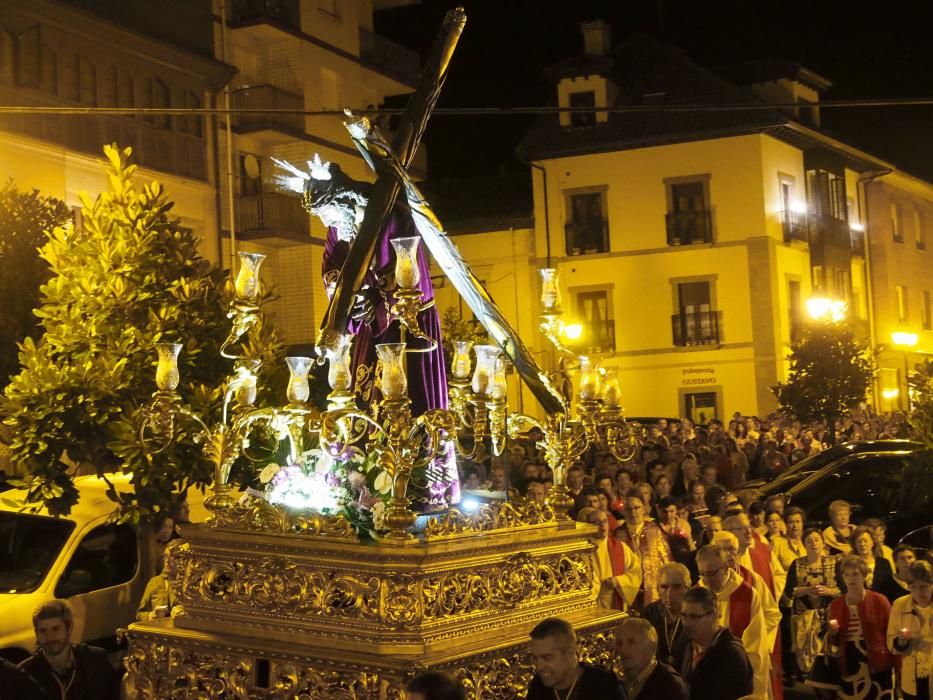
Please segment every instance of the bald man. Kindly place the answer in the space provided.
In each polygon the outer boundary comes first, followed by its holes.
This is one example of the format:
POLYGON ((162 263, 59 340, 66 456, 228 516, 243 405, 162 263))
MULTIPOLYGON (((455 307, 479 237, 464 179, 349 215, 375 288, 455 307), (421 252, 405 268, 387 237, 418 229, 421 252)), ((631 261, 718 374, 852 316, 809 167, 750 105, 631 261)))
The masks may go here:
POLYGON ((628 700, 689 700, 690 695, 686 684, 682 677, 670 666, 657 660, 656 655, 658 640, 654 627, 644 618, 629 617, 621 622, 615 631, 616 651, 624 671, 621 684, 624 697, 628 700))

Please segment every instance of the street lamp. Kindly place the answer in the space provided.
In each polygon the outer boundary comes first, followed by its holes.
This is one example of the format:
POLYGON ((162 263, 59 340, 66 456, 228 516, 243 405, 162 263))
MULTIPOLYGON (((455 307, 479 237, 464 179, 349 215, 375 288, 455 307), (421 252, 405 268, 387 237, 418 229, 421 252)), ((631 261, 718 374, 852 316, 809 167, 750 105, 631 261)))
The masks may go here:
POLYGON ((909 379, 909 350, 917 345, 919 337, 917 333, 913 332, 896 331, 891 333, 891 340, 894 345, 903 349, 904 363, 904 377, 905 401, 906 409, 909 413, 912 410, 911 403, 909 379))
POLYGON ((847 303, 843 300, 834 299, 826 297, 812 297, 806 300, 806 306, 808 314, 815 320, 826 320, 836 323, 840 322, 845 319, 847 312, 847 303))

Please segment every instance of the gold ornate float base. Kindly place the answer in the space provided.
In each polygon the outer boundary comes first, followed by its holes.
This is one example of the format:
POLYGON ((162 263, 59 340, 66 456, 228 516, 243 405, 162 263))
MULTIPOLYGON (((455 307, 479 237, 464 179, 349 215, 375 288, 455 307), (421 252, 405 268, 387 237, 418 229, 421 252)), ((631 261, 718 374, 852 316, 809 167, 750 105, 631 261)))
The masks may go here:
POLYGON ((180 611, 173 619, 134 624, 128 629, 126 695, 151 700, 192 698, 402 700, 405 681, 424 669, 444 669, 461 678, 471 700, 502 700, 521 697, 532 672, 527 655, 528 631, 545 616, 563 616, 579 631, 582 658, 606 664, 611 660, 612 631, 622 614, 596 606, 588 526, 555 520, 551 511, 503 504, 466 517, 456 515, 429 526, 421 540, 410 546, 359 543, 345 537, 328 536, 316 528, 293 531, 258 529, 256 519, 227 520, 214 526, 188 526, 183 532, 187 543, 173 552, 168 572, 180 611))

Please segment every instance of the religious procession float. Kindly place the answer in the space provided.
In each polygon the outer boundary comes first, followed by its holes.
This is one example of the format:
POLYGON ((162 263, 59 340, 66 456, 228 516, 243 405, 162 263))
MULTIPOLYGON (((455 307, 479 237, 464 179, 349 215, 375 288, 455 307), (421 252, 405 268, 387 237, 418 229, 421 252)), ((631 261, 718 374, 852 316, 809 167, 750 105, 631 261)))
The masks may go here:
POLYGON ((290 357, 287 404, 274 408, 256 408, 258 363, 243 350, 259 320, 261 254, 240 253, 229 335, 220 353, 231 361, 220 425, 206 425, 179 397, 178 345, 160 344, 155 392, 139 431, 154 452, 194 435, 215 467, 207 523, 182 526, 183 544, 173 549, 166 566, 176 605, 172 617, 136 623, 128 628, 126 695, 137 698, 336 698, 378 700, 404 698, 404 683, 419 671, 441 668, 460 679, 471 698, 500 700, 521 696, 533 671, 527 656, 528 630, 542 618, 558 615, 575 625, 585 660, 609 665, 613 629, 622 613, 597 606, 589 526, 575 523, 566 515, 573 502, 564 481, 567 468, 595 445, 629 460, 637 443, 633 427, 622 418, 618 382, 587 357, 572 357, 560 343, 560 288, 555 269, 541 270, 541 330, 578 374, 573 397, 557 390, 470 270, 407 171, 443 82, 466 17, 460 9, 448 13, 413 96, 390 142, 366 117, 347 112, 348 135, 375 173, 375 184, 354 183, 335 166, 315 157, 305 170, 281 161, 283 186, 301 196, 304 207, 329 227, 323 276, 330 298, 317 343, 318 357, 290 357), (544 450, 555 480, 545 505, 516 499, 461 506, 456 461, 487 450, 499 455, 510 438, 532 436, 544 450), (458 341, 449 369, 445 366, 427 256, 432 256, 493 340, 477 348, 458 341), (507 411, 506 367, 511 365, 540 403, 542 421, 507 411), (232 464, 245 457, 255 464, 263 489, 239 495, 228 481, 232 464), (325 365, 329 392, 324 411, 312 406, 312 368, 325 365), (279 463, 259 453, 256 431, 274 436, 279 463))

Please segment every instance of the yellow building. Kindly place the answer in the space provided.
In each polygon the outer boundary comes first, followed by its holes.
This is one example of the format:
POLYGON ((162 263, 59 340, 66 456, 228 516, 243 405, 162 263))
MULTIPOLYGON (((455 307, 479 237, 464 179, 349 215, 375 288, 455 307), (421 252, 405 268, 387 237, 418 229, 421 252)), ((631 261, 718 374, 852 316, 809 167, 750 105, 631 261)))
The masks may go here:
MULTIPOLYGON (((892 166, 829 137, 819 126, 818 96, 830 82, 797 65, 774 61, 746 64, 715 74, 691 61, 683 52, 645 37, 635 37, 610 50, 608 26, 597 21, 583 25, 585 54, 549 68, 559 106, 578 110, 539 118, 524 138, 519 153, 533 163, 536 265, 561 270, 565 315, 581 321, 589 334, 584 344, 608 366, 618 367, 627 413, 632 416, 686 416, 698 421, 728 418, 734 411, 761 416, 777 408, 771 387, 786 378, 788 348, 805 321, 806 301, 814 296, 848 302, 849 318, 866 338, 869 312, 865 258, 862 178, 892 166), (749 110, 709 111, 649 111, 653 107, 699 104, 749 104, 749 110), (631 111, 599 111, 609 106, 636 108, 631 111)), ((537 309, 536 294, 530 294, 528 313, 537 309)))
MULTIPOLYGON (((212 57, 209 13, 200 13, 196 3, 177 8, 178 15, 169 23, 151 3, 140 3, 132 21, 122 25, 111 18, 64 3, 45 0, 7 0, 0 6, 0 103, 8 106, 69 107, 201 107, 207 105, 235 71, 212 57), (206 31, 197 32, 199 20, 206 31)), ((183 224, 206 237, 202 251, 209 259, 218 259, 216 191, 212 155, 215 146, 208 120, 201 116, 166 116, 38 115, 29 112, 0 115, 0 172, 23 189, 36 188, 77 208, 81 191, 96 193, 107 187, 102 164, 102 145, 111 142, 133 146, 140 181, 162 180, 176 202, 175 212, 183 224)))
MULTIPOLYGON (((412 91, 419 69, 419 56, 373 33, 373 12, 406 2, 402 0, 235 1, 226 3, 227 25, 222 27, 220 0, 175 3, 170 14, 156 4, 133 0, 86 9, 86 3, 10 0, 0 6, 0 100, 4 105, 59 107, 225 107, 223 88, 230 83, 232 108, 316 110, 379 106, 389 97, 412 91)), ((228 136, 224 118, 175 115, 41 115, 27 113, 0 115, 0 170, 22 189, 35 188, 78 208, 80 191, 95 193, 106 188, 101 145, 111 142, 133 147, 140 181, 162 180, 176 205, 175 214, 203 239, 202 254, 230 265, 230 202, 232 193, 237 248, 268 254, 264 276, 280 296, 271 311, 288 345, 312 343, 326 303, 320 278, 324 230, 301 209, 299 199, 276 188, 270 156, 278 156, 302 165, 315 153, 340 164, 353 178, 372 179, 368 168, 351 144, 339 116, 236 115, 230 135, 232 159, 227 159, 228 136)), ((420 152, 413 171, 424 173, 425 156, 420 152)))
POLYGON ((868 216, 869 257, 871 270, 871 293, 874 337, 879 351, 876 378, 876 407, 883 411, 908 408, 908 394, 905 379, 917 364, 933 357, 933 320, 931 316, 931 296, 933 292, 933 252, 929 248, 929 229, 933 220, 933 185, 899 171, 879 175, 866 185, 868 216))
MULTIPOLYGON (((418 55, 373 33, 373 11, 404 4, 404 0, 327 0, 258 2, 234 1, 226 38, 226 60, 239 70, 232 82, 231 106, 247 109, 343 110, 379 106, 389 97, 412 92, 420 69, 418 55)), ((243 115, 233 121, 233 171, 228 179, 225 131, 219 133, 221 175, 222 227, 226 238, 224 248, 229 256, 229 192, 233 191, 237 248, 267 254, 263 277, 272 284, 279 297, 269 310, 287 344, 297 353, 313 343, 327 303, 320 272, 326 230, 302 209, 298 198, 281 190, 275 182, 276 169, 270 158, 276 156, 302 167, 316 152, 324 159, 338 163, 352 178, 372 181, 372 174, 350 141, 341 116, 243 115)), ((426 160, 422 150, 412 170, 423 175, 426 160)), ((222 57, 225 42, 218 29, 217 52, 222 57)))

